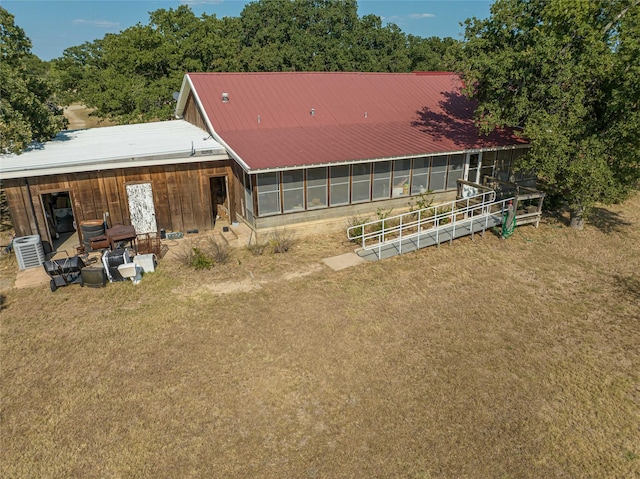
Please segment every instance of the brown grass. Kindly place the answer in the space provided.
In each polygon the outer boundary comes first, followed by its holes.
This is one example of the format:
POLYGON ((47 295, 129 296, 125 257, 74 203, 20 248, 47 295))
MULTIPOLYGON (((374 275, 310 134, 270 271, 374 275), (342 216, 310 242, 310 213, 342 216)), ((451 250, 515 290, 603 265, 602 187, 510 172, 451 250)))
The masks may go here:
POLYGON ((138 285, 119 283, 100 290, 69 286, 51 294, 47 288, 7 291, 2 312, 2 397, 0 475, 13 478, 112 477, 334 478, 339 477, 476 478, 628 478, 640 476, 640 201, 640 194, 623 205, 597 211, 586 231, 576 232, 551 219, 538 229, 523 227, 505 242, 492 235, 335 272, 322 265, 320 258, 354 250, 341 236, 328 236, 312 242, 300 238, 288 253, 256 256, 245 250, 232 251, 230 262, 198 273, 167 259, 138 285))

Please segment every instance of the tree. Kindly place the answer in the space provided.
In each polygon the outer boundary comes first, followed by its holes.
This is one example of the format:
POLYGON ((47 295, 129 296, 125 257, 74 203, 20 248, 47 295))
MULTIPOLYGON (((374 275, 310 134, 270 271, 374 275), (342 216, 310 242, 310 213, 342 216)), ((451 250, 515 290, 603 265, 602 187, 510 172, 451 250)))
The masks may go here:
POLYGON ((20 153, 33 141, 44 141, 50 139, 67 125, 61 111, 53 101, 53 86, 48 76, 48 67, 31 53, 31 43, 23 29, 15 25, 14 16, 0 6, 0 153, 20 153))
POLYGON ((491 9, 491 17, 484 20, 474 18, 466 21, 465 41, 459 50, 456 65, 465 84, 464 93, 477 101, 476 122, 486 133, 497 127, 518 127, 531 144, 530 153, 523 158, 520 167, 537 171, 541 182, 548 191, 559 196, 569 207, 572 227, 582 228, 584 217, 597 202, 609 203, 623 200, 636 185, 640 176, 640 0, 497 0, 491 9))
POLYGON ((96 109, 94 114, 123 123, 172 118, 173 109, 172 93, 179 89, 185 72, 220 71, 362 71, 405 72, 411 70, 412 64, 423 69, 442 68, 442 53, 450 46, 448 42, 440 43, 432 39, 421 44, 415 36, 410 43, 406 36, 395 24, 382 25, 380 18, 372 14, 359 18, 356 0, 260 0, 246 4, 239 17, 218 19, 215 15, 196 17, 186 4, 174 9, 151 11, 149 25, 138 24, 117 34, 109 34, 101 39, 65 50, 63 57, 52 62, 66 102, 79 101, 96 109), (430 52, 437 47, 438 53, 430 52))

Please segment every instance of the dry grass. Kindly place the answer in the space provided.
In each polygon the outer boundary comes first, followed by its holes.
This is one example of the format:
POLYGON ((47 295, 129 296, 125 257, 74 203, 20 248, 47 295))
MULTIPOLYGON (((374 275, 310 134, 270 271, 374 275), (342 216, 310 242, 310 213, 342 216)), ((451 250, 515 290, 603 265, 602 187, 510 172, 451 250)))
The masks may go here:
POLYGON ((247 250, 233 251, 229 263, 203 271, 186 270, 176 261, 161 261, 158 271, 137 285, 121 282, 100 290, 71 286, 50 294, 48 288, 8 291, 2 313, 2 396, 0 475, 13 478, 112 477, 182 478, 187 477, 282 477, 537 478, 548 477, 623 478, 640 477, 640 199, 640 194, 624 205, 598 211, 585 232, 575 232, 552 220, 538 228, 520 228, 509 241, 490 235, 336 272, 322 266, 321 258, 353 250, 340 236, 329 236, 313 243, 300 239, 287 254, 254 256, 247 250))

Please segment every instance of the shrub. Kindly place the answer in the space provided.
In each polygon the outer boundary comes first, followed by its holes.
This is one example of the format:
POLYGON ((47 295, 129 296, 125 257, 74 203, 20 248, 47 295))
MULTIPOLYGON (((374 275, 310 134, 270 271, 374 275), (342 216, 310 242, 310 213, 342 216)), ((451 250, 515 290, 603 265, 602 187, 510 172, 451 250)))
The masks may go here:
POLYGON ((246 245, 246 249, 254 256, 259 256, 263 254, 266 250, 269 245, 269 243, 256 241, 255 243, 246 245))
POLYGON ((214 261, 212 257, 197 247, 193 247, 191 250, 191 255, 189 265, 190 266, 197 270, 210 269, 214 265, 214 261))
POLYGON ((364 232, 364 227, 362 226, 372 220, 368 217, 363 217, 355 216, 350 219, 347 224, 347 228, 353 228, 352 233, 352 237, 353 235, 354 239, 349 240, 353 242, 358 242, 357 237, 361 236, 364 232))
POLYGON ((225 244, 220 244, 212 239, 210 243, 211 256, 216 264, 226 264, 230 257, 229 247, 225 244))
POLYGON ((275 230, 272 234, 270 244, 274 253, 284 253, 288 251, 293 247, 294 243, 294 239, 292 233, 283 229, 281 230, 275 230))
POLYGON ((214 265, 214 260, 211 256, 198 247, 195 246, 191 243, 186 243, 176 254, 179 261, 185 266, 196 269, 196 270, 209 269, 214 265))

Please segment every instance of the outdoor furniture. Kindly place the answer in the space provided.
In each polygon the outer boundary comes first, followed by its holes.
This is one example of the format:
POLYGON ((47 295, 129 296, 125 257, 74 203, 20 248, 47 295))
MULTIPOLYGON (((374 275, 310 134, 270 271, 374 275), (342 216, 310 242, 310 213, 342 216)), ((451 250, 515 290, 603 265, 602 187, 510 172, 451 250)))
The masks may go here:
POLYGON ((109 243, 111 249, 113 250, 116 248, 116 244, 122 242, 126 243, 129 242, 134 250, 137 250, 137 235, 134 226, 131 225, 127 226, 121 225, 117 225, 111 228, 110 228, 105 231, 105 235, 109 243))

